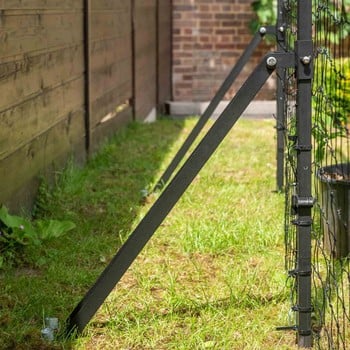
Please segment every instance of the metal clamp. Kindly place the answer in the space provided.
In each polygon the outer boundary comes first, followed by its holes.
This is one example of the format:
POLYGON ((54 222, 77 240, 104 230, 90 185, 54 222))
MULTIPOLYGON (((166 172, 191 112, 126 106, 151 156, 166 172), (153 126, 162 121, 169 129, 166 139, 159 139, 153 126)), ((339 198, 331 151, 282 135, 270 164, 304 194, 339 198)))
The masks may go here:
POLYGON ((299 329, 298 331, 299 335, 304 336, 308 336, 312 335, 312 331, 310 330, 301 330, 299 329))
POLYGON ((298 305, 294 305, 293 307, 292 305, 292 311, 298 312, 301 313, 312 313, 314 309, 311 305, 311 307, 302 307, 298 305))
POLYGON ((295 269, 293 270, 288 271, 288 275, 291 277, 298 277, 296 276, 306 277, 311 276, 312 272, 311 270, 307 271, 303 271, 295 269))
POLYGON ((292 207, 295 208, 299 208, 303 207, 306 208, 310 208, 314 206, 315 202, 315 198, 311 197, 300 197, 297 195, 293 195, 292 198, 292 207))
POLYGON ((308 218, 304 219, 300 219, 292 220, 292 224, 296 226, 300 226, 304 227, 311 226, 313 222, 312 218, 308 218))
POLYGON ((300 152, 305 151, 311 151, 312 149, 312 145, 300 145, 298 144, 294 146, 294 149, 300 152))

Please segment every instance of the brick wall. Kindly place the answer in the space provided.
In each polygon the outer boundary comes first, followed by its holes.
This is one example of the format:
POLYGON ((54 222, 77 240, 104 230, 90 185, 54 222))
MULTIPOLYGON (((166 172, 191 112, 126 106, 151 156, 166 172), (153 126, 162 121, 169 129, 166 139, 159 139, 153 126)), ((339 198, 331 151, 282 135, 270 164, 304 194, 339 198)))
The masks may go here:
MULTIPOLYGON (((251 8, 252 0, 173 0, 173 101, 207 101, 211 99, 253 36, 248 27, 249 22, 254 15, 251 8)), ((266 43, 262 43, 226 97, 228 99, 232 96, 242 83, 247 75, 252 71, 261 58, 269 49, 266 43)), ((258 99, 272 99, 274 95, 274 83, 272 78, 258 95, 258 99)))

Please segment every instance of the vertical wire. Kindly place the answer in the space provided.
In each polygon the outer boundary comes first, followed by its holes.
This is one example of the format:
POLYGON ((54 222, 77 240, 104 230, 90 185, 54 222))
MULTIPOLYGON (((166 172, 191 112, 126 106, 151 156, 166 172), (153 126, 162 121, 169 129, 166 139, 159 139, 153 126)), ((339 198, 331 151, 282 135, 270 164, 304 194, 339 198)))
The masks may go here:
POLYGON ((316 340, 316 344, 319 349, 345 349, 350 342, 349 336, 350 290, 349 257, 342 256, 344 248, 339 243, 339 232, 345 232, 349 238, 348 223, 343 220, 348 213, 344 213, 338 206, 340 198, 337 188, 341 175, 341 169, 345 172, 345 177, 349 175, 349 143, 348 121, 350 106, 350 94, 346 96, 347 82, 350 77, 350 69, 348 59, 350 55, 349 40, 344 40, 349 24, 347 17, 350 4, 349 0, 315 0, 314 5, 315 49, 316 54, 315 65, 315 74, 313 91, 314 123, 313 127, 314 139, 314 171, 316 175, 322 168, 328 166, 337 166, 340 170, 329 175, 329 180, 321 191, 315 180, 314 188, 317 201, 315 206, 313 234, 314 238, 313 251, 313 264, 314 306, 319 324, 319 331, 316 340), (324 143, 325 148, 323 157, 317 162, 317 152, 324 143), (327 189, 332 194, 327 197, 324 193, 327 189), (326 206, 326 200, 331 200, 326 206), (335 223, 334 228, 330 225, 335 223))

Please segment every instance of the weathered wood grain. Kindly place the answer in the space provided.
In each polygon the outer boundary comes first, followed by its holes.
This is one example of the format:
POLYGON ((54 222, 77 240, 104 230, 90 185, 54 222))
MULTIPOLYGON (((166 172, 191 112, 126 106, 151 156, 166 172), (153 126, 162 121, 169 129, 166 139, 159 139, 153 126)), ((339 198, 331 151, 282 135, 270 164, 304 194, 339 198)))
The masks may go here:
POLYGON ((10 109, 0 112, 0 159, 6 158, 17 149, 30 142, 49 130, 52 126, 65 119, 69 119, 71 115, 77 110, 82 108, 84 101, 84 79, 81 77, 76 79, 69 81, 55 88, 46 90, 34 98, 28 100, 10 109))
POLYGON ((60 10, 65 9, 83 9, 83 2, 80 0, 22 0, 0 0, 0 9, 6 9, 4 10, 13 9, 38 9, 42 10, 51 9, 56 9, 60 10))
POLYGON ((83 1, 5 1, 0 1, 0 93, 1 97, 0 104, 0 202, 11 203, 25 199, 27 195, 33 192, 31 187, 36 183, 35 178, 43 174, 47 175, 54 164, 62 166, 71 153, 81 158, 85 158, 85 124, 84 95, 85 69, 83 43, 83 1))
POLYGON ((142 121, 154 107, 168 98, 170 90, 169 86, 170 42, 169 38, 170 26, 169 10, 170 0, 136 0, 133 7, 131 0, 15 0, 0 0, 0 203, 5 203, 18 208, 33 199, 38 183, 38 176, 50 176, 56 166, 61 168, 72 153, 79 160, 85 159, 89 147, 93 151, 119 128, 131 120, 135 114, 142 121), (157 90, 157 83, 162 85, 157 90))
POLYGON ((21 59, 17 59, 10 62, 0 64, 0 110, 5 110, 15 106, 37 95, 43 94, 45 91, 49 90, 62 83, 75 77, 81 77, 84 73, 84 66, 83 45, 74 46, 46 52, 42 54, 22 56, 21 59))
POLYGON ((134 48, 135 59, 134 66, 134 92, 135 114, 136 119, 143 120, 152 110, 156 105, 156 63, 157 47, 156 42, 157 38, 156 33, 157 26, 156 21, 156 9, 157 1, 153 0, 149 0, 147 1, 139 1, 135 2, 134 24, 134 31, 135 35, 134 42, 135 47, 134 48))
MULTIPOLYGON (((106 115, 115 116, 115 112, 119 105, 132 98, 132 69, 131 10, 130 1, 121 1, 115 2, 106 0, 102 1, 91 0, 91 32, 90 81, 90 88, 91 110, 90 123, 94 134, 98 131, 99 137, 93 137, 93 142, 99 143, 102 135, 100 124, 106 115)), ((111 122, 112 127, 115 125, 111 122)))
POLYGON ((33 183, 33 179, 41 175, 47 175, 47 169, 57 166, 56 168, 60 168, 70 156, 74 154, 81 157, 82 145, 85 139, 84 122, 84 116, 85 114, 83 110, 78 110, 68 118, 64 119, 46 132, 37 137, 31 142, 19 148, 10 156, 1 160, 0 173, 1 184, 0 199, 1 203, 11 202, 17 193, 23 192, 25 185, 29 183, 33 183))
POLYGON ((76 45, 83 42, 83 16, 81 12, 65 13, 44 13, 32 14, 6 15, 6 11, 1 17, 0 52, 0 57, 2 60, 7 57, 11 57, 21 55, 27 55, 34 52, 46 51, 50 48, 56 48, 76 45))

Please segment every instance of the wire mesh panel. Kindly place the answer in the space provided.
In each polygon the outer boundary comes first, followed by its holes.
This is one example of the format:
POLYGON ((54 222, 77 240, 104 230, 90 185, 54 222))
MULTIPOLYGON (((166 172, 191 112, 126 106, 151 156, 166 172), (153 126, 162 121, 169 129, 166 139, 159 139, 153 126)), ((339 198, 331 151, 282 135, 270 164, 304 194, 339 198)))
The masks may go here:
MULTIPOLYGON (((350 349, 350 270, 349 266, 350 248, 350 120, 350 25, 349 20, 350 0, 313 0, 313 11, 314 62, 312 131, 313 141, 313 196, 315 200, 312 229, 313 277, 312 300, 313 309, 312 318, 312 327, 315 347, 321 349, 350 349)), ((296 144, 298 138, 296 124, 296 82, 293 72, 287 70, 281 79, 283 83, 285 98, 285 106, 284 110, 286 123, 285 128, 286 160, 285 168, 286 198, 285 223, 286 267, 289 274, 291 297, 291 324, 295 324, 293 306, 297 305, 297 282, 296 278, 298 246, 295 222, 295 194, 297 183, 304 180, 297 177, 297 158, 298 148, 296 144)), ((296 0, 283 1, 287 25, 286 45, 288 49, 293 49, 296 33, 296 0)))
POLYGON ((349 202, 350 198, 349 129, 350 105, 350 42, 349 38, 350 28, 349 16, 350 6, 350 0, 338 0, 326 1, 316 0, 314 4, 315 52, 315 62, 313 92, 313 110, 314 172, 315 176, 314 187, 316 202, 314 217, 313 237, 314 241, 314 269, 313 279, 314 331, 317 344, 319 348, 340 349, 350 348, 350 271, 349 267, 350 247, 350 209, 349 202))

